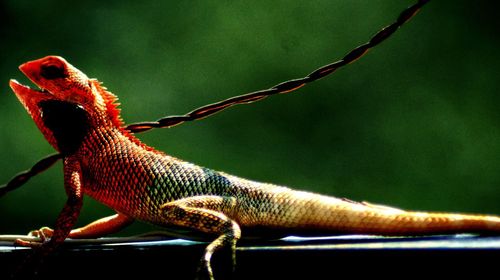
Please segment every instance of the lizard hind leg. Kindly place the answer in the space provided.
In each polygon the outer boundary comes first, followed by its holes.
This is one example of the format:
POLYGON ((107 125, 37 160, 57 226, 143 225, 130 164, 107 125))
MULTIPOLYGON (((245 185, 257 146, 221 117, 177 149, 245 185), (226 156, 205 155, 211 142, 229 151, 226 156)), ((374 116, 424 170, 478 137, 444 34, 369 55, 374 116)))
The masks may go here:
POLYGON ((170 202, 161 206, 162 215, 167 225, 172 225, 184 227, 207 234, 219 236, 207 246, 201 261, 200 268, 203 268, 209 279, 214 279, 211 263, 211 258, 215 252, 230 245, 232 257, 233 270, 235 266, 235 260, 236 242, 241 238, 241 229, 237 222, 230 218, 236 202, 234 198, 219 196, 194 196, 170 202))

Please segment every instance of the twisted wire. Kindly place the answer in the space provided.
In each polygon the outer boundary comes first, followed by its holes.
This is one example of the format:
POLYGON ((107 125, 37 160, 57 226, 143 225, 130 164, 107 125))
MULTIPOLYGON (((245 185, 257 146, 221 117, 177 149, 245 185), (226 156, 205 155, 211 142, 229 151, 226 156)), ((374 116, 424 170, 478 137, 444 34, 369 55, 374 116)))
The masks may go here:
POLYGON ((21 172, 15 176, 6 184, 0 187, 0 197, 1 197, 8 192, 13 190, 21 186, 25 183, 31 178, 41 173, 49 168, 64 156, 60 155, 62 154, 56 153, 45 157, 37 162, 31 169, 21 172))
POLYGON ((236 105, 252 103, 263 99, 272 95, 292 92, 308 83, 316 81, 334 72, 340 68, 357 60, 366 54, 372 48, 378 45, 389 37, 405 23, 411 19, 429 0, 419 0, 418 2, 402 11, 395 22, 385 27, 375 34, 368 42, 357 47, 352 50, 339 60, 319 68, 315 70, 305 77, 289 80, 278 84, 270 88, 253 92, 246 94, 233 97, 211 104, 200 107, 183 115, 168 116, 152 122, 140 122, 131 124, 126 127, 130 132, 137 133, 144 132, 156 128, 167 128, 175 126, 188 121, 192 121, 202 119, 217 113, 225 109, 236 105))

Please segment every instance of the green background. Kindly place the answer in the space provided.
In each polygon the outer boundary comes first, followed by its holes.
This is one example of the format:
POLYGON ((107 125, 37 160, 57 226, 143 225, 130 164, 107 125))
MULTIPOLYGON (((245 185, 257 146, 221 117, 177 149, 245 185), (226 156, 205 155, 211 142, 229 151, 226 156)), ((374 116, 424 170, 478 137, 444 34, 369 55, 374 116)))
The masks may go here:
MULTIPOLYGON (((337 196, 411 209, 500 214, 500 102, 498 80, 500 70, 500 27, 498 11, 490 1, 431 1, 416 17, 381 45, 353 64, 292 94, 276 96, 255 104, 236 107, 204 120, 139 135, 145 142, 170 154, 198 164, 244 177, 337 196)), ((7 86, 10 77, 31 84, 16 68, 20 63, 52 54, 61 55, 89 76, 97 78, 120 97, 124 118, 127 123, 156 119, 165 115, 182 114, 200 106, 236 95, 269 87, 288 79, 304 76, 318 67, 338 59, 396 18, 400 11, 414 1, 162 1, 50 1, 9 0, 0 2, 0 125, 2 133, 0 140, 0 182, 4 182, 53 151, 7 86)), ((46 225, 52 225, 65 200, 61 163, 0 200, 0 234, 21 233, 46 225)), ((87 197, 78 224, 81 225, 114 212, 87 197)), ((137 223, 122 235, 151 230, 149 225, 137 223)))

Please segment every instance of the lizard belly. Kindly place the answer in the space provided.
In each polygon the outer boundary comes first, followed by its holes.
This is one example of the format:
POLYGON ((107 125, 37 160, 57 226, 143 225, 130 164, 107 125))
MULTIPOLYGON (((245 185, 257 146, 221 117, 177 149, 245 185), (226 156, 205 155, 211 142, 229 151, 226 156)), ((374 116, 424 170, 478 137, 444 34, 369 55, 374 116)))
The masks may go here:
POLYGON ((188 197, 203 195, 220 195, 226 193, 230 184, 223 179, 218 173, 155 151, 135 150, 137 151, 107 154, 91 157, 82 169, 84 181, 83 187, 84 193, 92 197, 98 201, 119 212, 140 220, 160 225, 165 225, 165 221, 161 215, 160 207, 168 202, 188 197))

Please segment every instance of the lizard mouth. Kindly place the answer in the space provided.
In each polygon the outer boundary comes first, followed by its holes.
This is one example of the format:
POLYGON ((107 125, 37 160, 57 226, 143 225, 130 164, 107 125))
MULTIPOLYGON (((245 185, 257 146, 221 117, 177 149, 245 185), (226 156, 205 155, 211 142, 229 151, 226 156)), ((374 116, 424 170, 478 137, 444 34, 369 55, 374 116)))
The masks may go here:
POLYGON ((21 84, 16 79, 11 79, 9 83, 11 88, 19 100, 26 106, 32 106, 37 104, 42 101, 55 98, 48 90, 41 88, 37 89, 33 89, 26 85, 21 84))
POLYGON ((9 83, 10 87, 14 92, 17 96, 24 96, 32 94, 37 95, 51 96, 52 94, 47 90, 43 88, 39 87, 37 88, 39 89, 33 89, 30 87, 26 85, 24 85, 20 83, 16 80, 15 79, 11 79, 9 83))
POLYGON ((19 70, 36 85, 39 89, 32 88, 26 85, 21 84, 17 80, 13 79, 10 80, 9 84, 12 89, 18 98, 23 102, 28 102, 32 103, 41 100, 49 98, 55 96, 50 91, 41 86, 42 82, 39 82, 41 74, 39 69, 43 68, 40 64, 40 60, 35 60, 24 63, 19 66, 19 70))
POLYGON ((40 89, 33 89, 30 87, 26 85, 24 85, 20 83, 16 80, 15 79, 11 79, 9 83, 10 86, 14 92, 15 93, 17 94, 19 92, 35 92, 46 95, 51 95, 49 91, 40 87, 38 88, 40 89))

